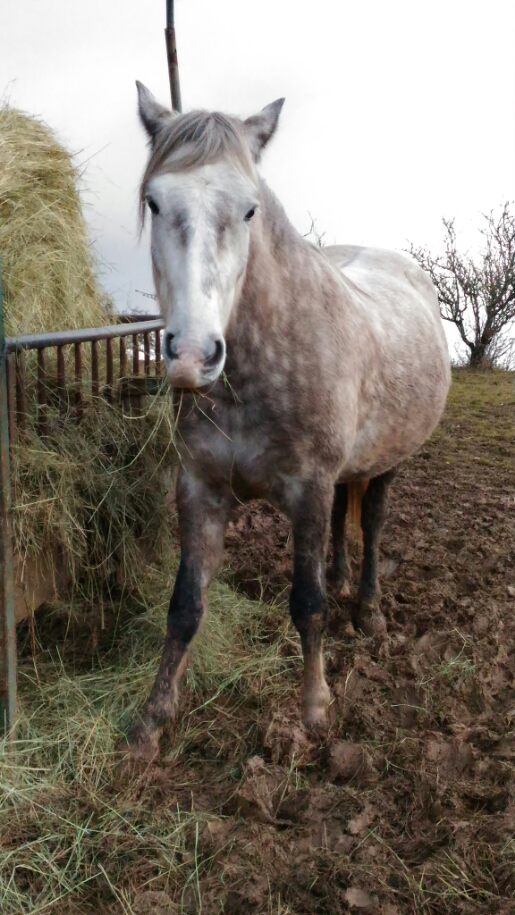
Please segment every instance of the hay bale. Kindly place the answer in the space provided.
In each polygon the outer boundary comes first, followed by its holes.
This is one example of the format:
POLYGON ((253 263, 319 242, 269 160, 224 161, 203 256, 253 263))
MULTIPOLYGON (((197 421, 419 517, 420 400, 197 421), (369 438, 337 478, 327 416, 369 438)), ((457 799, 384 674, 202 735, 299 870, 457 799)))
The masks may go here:
POLYGON ((0 106, 0 256, 2 264, 6 329, 8 334, 30 333, 109 324, 106 299, 96 282, 92 255, 77 188, 80 175, 69 153, 59 144, 50 128, 39 120, 12 108, 0 106))
POLYGON ((110 405, 101 397, 86 407, 80 423, 60 413, 58 404, 50 405, 47 414, 47 434, 42 441, 35 428, 37 413, 35 407, 27 417, 27 428, 12 449, 13 537, 18 583, 30 606, 37 609, 37 596, 46 586, 45 603, 63 603, 70 613, 77 605, 94 617, 102 613, 103 597, 121 591, 138 591, 142 576, 156 556, 169 553, 170 508, 164 493, 176 458, 173 440, 173 419, 170 398, 157 395, 145 398, 143 411, 124 413, 117 404, 110 405))

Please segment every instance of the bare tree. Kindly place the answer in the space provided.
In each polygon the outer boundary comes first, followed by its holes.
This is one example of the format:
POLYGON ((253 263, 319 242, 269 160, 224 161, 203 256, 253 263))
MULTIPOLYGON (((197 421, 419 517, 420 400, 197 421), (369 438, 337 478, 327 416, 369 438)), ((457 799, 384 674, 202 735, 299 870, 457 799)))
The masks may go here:
POLYGON ((500 356, 503 362, 511 345, 510 328, 515 319, 515 215, 507 201, 498 213, 493 211, 485 215, 481 232, 484 242, 477 258, 458 252, 454 220, 443 220, 446 232, 444 254, 433 256, 427 248, 411 245, 409 251, 432 278, 438 293, 442 318, 454 324, 469 352, 469 366, 476 367, 492 365, 500 356))
POLYGON ((326 232, 319 232, 315 219, 310 212, 309 215, 311 222, 310 227, 307 233, 304 233, 304 237, 310 240, 312 244, 318 247, 324 247, 325 243, 324 238, 325 240, 326 232))

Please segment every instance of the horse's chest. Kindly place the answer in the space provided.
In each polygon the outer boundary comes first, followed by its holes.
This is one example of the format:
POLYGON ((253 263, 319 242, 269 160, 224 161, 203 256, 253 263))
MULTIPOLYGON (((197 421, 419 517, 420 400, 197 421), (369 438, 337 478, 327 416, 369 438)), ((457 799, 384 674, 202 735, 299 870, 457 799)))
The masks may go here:
POLYGON ((191 418, 181 426, 178 444, 182 459, 198 476, 214 485, 228 485, 240 498, 265 497, 273 481, 277 458, 274 447, 262 423, 254 428, 237 417, 218 415, 191 418))

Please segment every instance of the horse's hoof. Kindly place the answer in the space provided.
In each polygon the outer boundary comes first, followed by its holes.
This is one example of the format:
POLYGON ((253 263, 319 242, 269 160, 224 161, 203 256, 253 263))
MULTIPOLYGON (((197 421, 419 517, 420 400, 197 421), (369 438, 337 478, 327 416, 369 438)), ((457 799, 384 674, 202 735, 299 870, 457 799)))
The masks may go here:
POLYGON ((323 738, 327 735, 329 725, 327 712, 326 708, 320 708, 316 710, 312 708, 303 712, 303 722, 305 730, 309 736, 316 740, 323 738))
POLYGON ((352 617, 352 621, 355 628, 362 631, 367 637, 374 637, 383 640, 387 637, 387 627, 384 615, 376 602, 366 601, 360 601, 357 610, 352 617))
POLYGON ((349 580, 340 578, 342 577, 334 574, 330 570, 327 574, 327 586, 330 593, 335 599, 349 597, 351 593, 351 588, 349 580))
POLYGON ((325 735, 328 729, 328 709, 331 699, 331 695, 328 686, 324 684, 316 696, 309 696, 304 698, 303 705, 303 721, 306 731, 312 735, 317 737, 325 735))
POLYGON ((159 755, 159 733, 146 733, 143 735, 131 735, 128 741, 124 739, 120 741, 117 747, 117 751, 119 755, 119 761, 118 768, 121 774, 129 778, 138 776, 145 773, 159 755))

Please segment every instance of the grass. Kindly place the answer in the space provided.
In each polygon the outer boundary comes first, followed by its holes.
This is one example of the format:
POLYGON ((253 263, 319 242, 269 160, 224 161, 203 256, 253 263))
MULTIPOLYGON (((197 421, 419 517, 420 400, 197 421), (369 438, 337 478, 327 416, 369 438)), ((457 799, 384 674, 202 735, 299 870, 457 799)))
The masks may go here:
POLYGON ((476 451, 484 449, 491 453, 492 445, 499 444, 507 448, 515 435, 515 373, 494 370, 487 372, 472 372, 466 369, 454 369, 452 385, 450 390, 446 414, 450 421, 449 426, 440 426, 435 435, 435 441, 440 441, 449 435, 448 428, 452 430, 452 439, 449 450, 454 454, 458 454, 472 446, 476 451))

